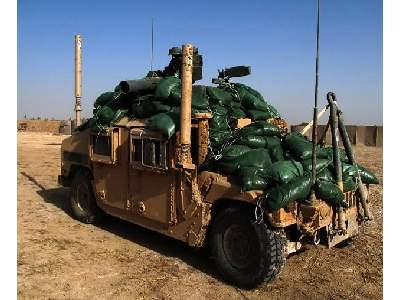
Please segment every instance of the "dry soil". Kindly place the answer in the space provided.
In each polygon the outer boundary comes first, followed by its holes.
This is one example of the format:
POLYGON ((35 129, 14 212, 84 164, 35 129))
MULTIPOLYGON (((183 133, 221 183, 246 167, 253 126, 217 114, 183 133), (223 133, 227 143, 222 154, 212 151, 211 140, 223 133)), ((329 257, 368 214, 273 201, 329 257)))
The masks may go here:
MULTIPOLYGON (((50 134, 22 132, 18 136, 18 298, 23 299, 382 299, 382 197, 383 185, 371 187, 370 196, 375 222, 364 227, 359 237, 340 247, 329 249, 321 247, 312 247, 290 257, 284 270, 275 282, 253 290, 242 290, 225 283, 216 271, 206 252, 194 250, 182 243, 112 217, 103 224, 98 226, 81 224, 68 214, 68 189, 57 186, 57 177, 60 167, 60 145, 64 137, 50 134)), ((372 147, 355 147, 359 162, 374 171, 382 182, 382 148, 372 147)))

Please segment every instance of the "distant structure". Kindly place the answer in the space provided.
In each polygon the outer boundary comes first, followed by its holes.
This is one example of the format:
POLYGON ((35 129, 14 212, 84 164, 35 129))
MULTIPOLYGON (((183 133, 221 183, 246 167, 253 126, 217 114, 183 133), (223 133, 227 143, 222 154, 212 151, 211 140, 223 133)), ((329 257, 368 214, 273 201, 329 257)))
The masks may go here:
MULTIPOLYGON (((354 145, 359 145, 374 146, 383 147, 383 126, 374 126, 352 125, 345 125, 350 139, 350 142, 354 145)), ((297 125, 291 125, 291 131, 300 132, 305 127, 307 123, 297 125)), ((317 139, 318 141, 321 137, 325 129, 325 125, 317 125, 317 139)), ((325 139, 326 144, 331 144, 331 135, 330 130, 328 130, 325 139)), ((311 140, 311 131, 308 131, 306 135, 311 140)))

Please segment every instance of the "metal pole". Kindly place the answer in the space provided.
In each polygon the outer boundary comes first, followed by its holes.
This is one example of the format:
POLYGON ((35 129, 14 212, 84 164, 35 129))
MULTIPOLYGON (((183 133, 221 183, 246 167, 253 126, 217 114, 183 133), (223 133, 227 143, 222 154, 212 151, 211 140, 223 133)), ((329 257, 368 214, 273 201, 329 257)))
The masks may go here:
POLYGON ((316 180, 316 164, 317 130, 317 125, 318 117, 317 119, 318 107, 317 109, 318 103, 318 99, 319 77, 319 31, 320 9, 320 2, 321 1, 317 0, 317 37, 316 60, 315 84, 314 106, 313 116, 312 145, 312 176, 311 178, 313 187, 311 191, 310 197, 310 201, 313 202, 315 201, 315 192, 314 188, 316 180))
POLYGON ((81 62, 81 49, 82 43, 81 36, 79 35, 75 35, 75 123, 78 127, 81 123, 81 95, 82 83, 81 79, 82 75, 81 62))
MULTIPOLYGON (((338 124, 339 130, 342 140, 345 151, 350 163, 358 169, 353 153, 351 143, 344 122, 342 115, 342 112, 338 110, 338 124)), ((364 213, 364 220, 373 220, 373 217, 371 213, 367 202, 368 194, 364 185, 363 184, 359 173, 357 171, 357 175, 358 189, 361 203, 364 213)), ((335 95, 333 95, 333 96, 335 100, 335 95)))
MULTIPOLYGON (((327 99, 330 105, 330 123, 332 139, 333 161, 335 169, 335 176, 336 182, 340 190, 343 192, 343 188, 342 169, 341 161, 339 155, 338 137, 337 132, 337 108, 335 103, 334 103, 332 95, 333 93, 329 92, 327 95, 327 99)), ((345 225, 344 212, 343 207, 337 207, 338 221, 338 229, 343 233, 346 229, 345 225)))
POLYGON ((182 58, 181 81, 181 107, 180 124, 181 130, 180 134, 181 152, 181 161, 182 165, 187 165, 192 163, 190 158, 191 158, 190 152, 191 142, 191 111, 192 89, 192 82, 193 60, 193 47, 190 43, 182 46, 182 58))

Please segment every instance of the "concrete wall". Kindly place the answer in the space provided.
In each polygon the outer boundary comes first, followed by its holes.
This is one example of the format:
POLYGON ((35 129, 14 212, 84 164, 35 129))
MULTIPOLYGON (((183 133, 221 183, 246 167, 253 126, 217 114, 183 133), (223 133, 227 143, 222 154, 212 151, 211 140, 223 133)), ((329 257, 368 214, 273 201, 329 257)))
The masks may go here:
MULTIPOLYGON (((382 147, 383 145, 383 126, 369 126, 351 125, 347 125, 346 127, 350 140, 352 144, 357 145, 375 146, 382 147)), ((319 140, 323 133, 326 125, 317 125, 317 135, 319 140)), ((291 131, 295 131, 300 132, 306 125, 291 125, 291 131)), ((331 144, 331 132, 329 127, 325 140, 326 144, 331 144)), ((312 132, 312 127, 305 135, 311 140, 312 132)))

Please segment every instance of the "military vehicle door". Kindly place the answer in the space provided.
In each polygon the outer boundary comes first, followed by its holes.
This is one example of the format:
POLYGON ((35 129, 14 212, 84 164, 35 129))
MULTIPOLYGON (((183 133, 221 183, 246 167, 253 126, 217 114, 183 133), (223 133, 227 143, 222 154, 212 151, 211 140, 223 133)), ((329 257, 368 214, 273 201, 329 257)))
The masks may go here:
POLYGON ((152 227, 166 228, 170 220, 170 205, 175 193, 174 183, 175 179, 174 172, 168 170, 169 154, 169 142, 163 138, 161 134, 157 133, 141 128, 133 128, 130 134, 130 161, 129 180, 130 200, 132 204, 132 213, 140 220, 146 220, 152 227))
POLYGON ((128 142, 129 131, 122 128, 113 128, 104 133, 92 133, 90 137, 90 156, 92 164, 94 178, 93 183, 97 200, 101 206, 106 206, 106 211, 110 208, 118 209, 119 214, 121 211, 126 212, 128 196, 128 159, 129 140, 128 142))

